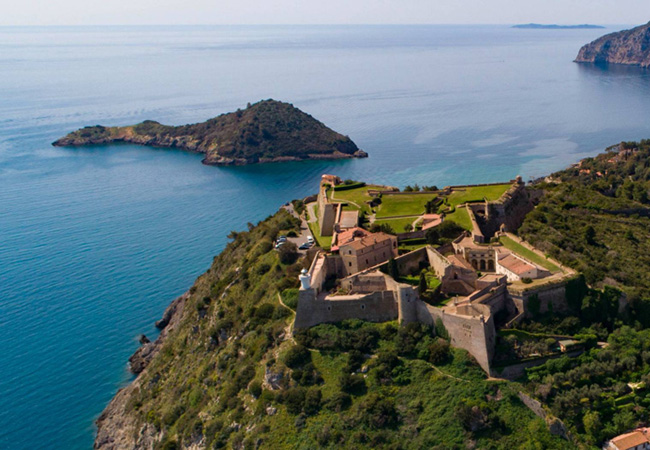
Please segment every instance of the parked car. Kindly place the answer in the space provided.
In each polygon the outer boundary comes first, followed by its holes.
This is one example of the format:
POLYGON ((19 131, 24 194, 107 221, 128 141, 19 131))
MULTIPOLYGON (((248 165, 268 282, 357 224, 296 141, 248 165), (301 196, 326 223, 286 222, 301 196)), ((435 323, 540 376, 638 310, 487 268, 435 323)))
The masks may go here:
POLYGON ((276 243, 275 248, 276 249, 280 248, 281 246, 285 244, 286 240, 284 241, 280 241, 276 243))
POLYGON ((299 249, 302 250, 306 250, 312 247, 313 244, 308 242, 306 242, 299 246, 299 249))
POLYGON ((314 243, 314 239, 311 235, 307 237, 307 240, 308 242, 313 244, 314 243))

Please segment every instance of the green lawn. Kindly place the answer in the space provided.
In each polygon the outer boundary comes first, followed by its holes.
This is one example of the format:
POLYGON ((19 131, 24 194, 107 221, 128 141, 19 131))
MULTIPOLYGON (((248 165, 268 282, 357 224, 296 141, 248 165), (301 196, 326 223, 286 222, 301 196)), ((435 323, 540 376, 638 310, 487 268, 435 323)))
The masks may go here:
POLYGON ((404 195, 382 195, 382 203, 379 207, 376 214, 378 218, 392 217, 396 216, 413 215, 420 215, 425 213, 425 206, 427 202, 437 197, 435 194, 428 195, 419 194, 404 195))
POLYGON ((377 220, 373 223, 381 225, 382 224, 387 224, 391 226, 391 227, 395 233, 401 233, 405 232, 405 226, 409 224, 413 224, 417 217, 410 217, 412 218, 392 219, 385 219, 377 220))
POLYGON ((447 197, 450 205, 454 206, 468 202, 475 202, 484 200, 493 201, 499 199, 503 193, 505 193, 512 184, 509 183, 505 184, 462 188, 462 190, 453 190, 451 194, 447 197))
POLYGON ((335 201, 354 202, 349 204, 350 209, 359 209, 368 213, 370 212, 370 209, 366 202, 372 200, 372 196, 368 195, 368 190, 374 189, 375 190, 381 190, 386 188, 384 186, 372 185, 366 185, 364 187, 337 192, 330 190, 329 197, 335 201))
POLYGON ((445 220, 450 220, 456 223, 468 231, 472 231, 472 225, 471 220, 466 208, 462 207, 458 207, 453 213, 449 214, 445 217, 445 220))
POLYGON ((309 227, 312 233, 312 235, 320 247, 328 251, 331 247, 332 241, 332 236, 321 236, 320 231, 320 227, 318 222, 310 222, 309 227))
POLYGON ((560 268, 545 258, 532 251, 518 243, 506 236, 502 236, 500 239, 501 244, 505 246, 506 248, 540 266, 552 272, 559 272, 560 268))

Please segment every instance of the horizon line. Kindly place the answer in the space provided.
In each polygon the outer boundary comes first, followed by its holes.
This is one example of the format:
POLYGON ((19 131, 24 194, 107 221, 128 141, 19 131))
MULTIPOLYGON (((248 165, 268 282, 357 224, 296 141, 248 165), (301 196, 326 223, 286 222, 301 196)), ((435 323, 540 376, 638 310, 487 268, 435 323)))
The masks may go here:
POLYGON ((37 27, 126 27, 131 26, 135 27, 162 26, 178 27, 195 26, 510 26, 536 24, 537 25, 550 26, 554 25, 563 26, 601 26, 605 27, 612 26, 629 26, 634 24, 629 24, 619 23, 615 24, 591 23, 552 23, 530 22, 508 23, 422 23, 415 22, 409 23, 384 23, 377 22, 373 23, 198 23, 176 24, 164 23, 142 24, 95 23, 91 24, 0 24, 0 28, 37 27))

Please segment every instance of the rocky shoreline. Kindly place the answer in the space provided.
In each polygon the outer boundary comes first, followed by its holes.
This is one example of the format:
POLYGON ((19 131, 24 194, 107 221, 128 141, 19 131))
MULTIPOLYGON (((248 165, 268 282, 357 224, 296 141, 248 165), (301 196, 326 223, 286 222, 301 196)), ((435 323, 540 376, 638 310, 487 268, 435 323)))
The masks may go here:
POLYGON ((189 297, 189 291, 175 299, 166 309, 161 320, 156 322, 156 326, 162 330, 156 340, 152 342, 145 338, 141 337, 141 346, 129 359, 131 370, 139 376, 131 383, 118 391, 96 421, 97 431, 94 445, 95 449, 115 450, 129 448, 151 448, 158 437, 159 432, 150 424, 141 424, 131 415, 126 410, 127 404, 132 394, 137 390, 151 360, 157 355, 169 333, 178 326, 186 301, 189 297))
POLYGON ((646 68, 650 67, 650 23, 631 29, 606 35, 582 47, 575 61, 579 63, 614 64, 631 65, 646 68))

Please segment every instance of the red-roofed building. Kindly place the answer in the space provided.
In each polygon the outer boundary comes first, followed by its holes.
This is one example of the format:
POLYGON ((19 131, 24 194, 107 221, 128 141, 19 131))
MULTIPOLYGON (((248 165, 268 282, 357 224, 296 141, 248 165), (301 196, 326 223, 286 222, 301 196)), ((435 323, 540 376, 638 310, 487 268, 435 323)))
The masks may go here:
POLYGON ((650 450, 650 440, 648 437, 648 428, 640 428, 635 431, 618 436, 605 443, 603 447, 604 450, 650 450))
POLYGON ((496 272, 507 276, 508 281, 519 281, 523 278, 537 279, 538 275, 538 270, 536 266, 526 261, 512 253, 506 253, 498 256, 496 267, 496 272))
POLYGON ((396 237, 385 233, 369 233, 364 230, 362 231, 368 234, 358 238, 358 231, 356 236, 354 230, 362 230, 360 229, 352 229, 340 234, 338 246, 339 254, 343 263, 344 270, 348 275, 356 273, 385 262, 392 258, 397 257, 398 253, 396 237), (346 234, 352 232, 353 239, 349 239, 350 235, 346 234))

